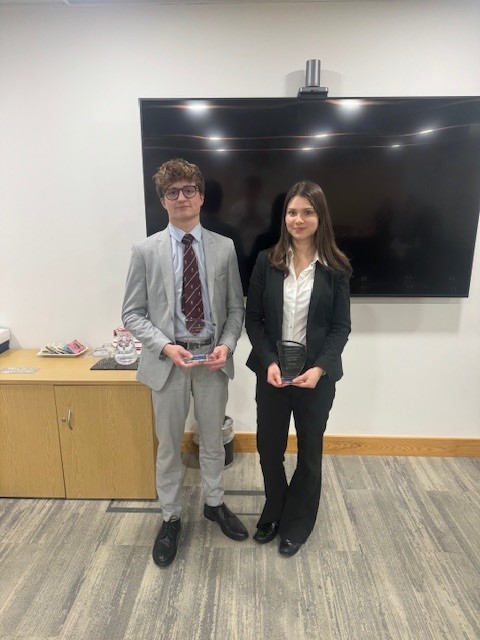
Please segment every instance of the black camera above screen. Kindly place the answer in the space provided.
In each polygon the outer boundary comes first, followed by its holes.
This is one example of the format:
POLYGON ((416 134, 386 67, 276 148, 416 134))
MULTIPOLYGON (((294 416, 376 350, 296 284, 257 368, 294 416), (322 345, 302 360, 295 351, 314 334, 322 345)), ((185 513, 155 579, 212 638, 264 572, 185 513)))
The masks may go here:
POLYGON ((148 236, 166 227, 168 219, 158 200, 152 179, 157 167, 170 158, 182 157, 199 166, 206 180, 205 202, 202 211, 202 225, 232 238, 236 246, 245 293, 257 252, 273 245, 278 239, 284 196, 292 184, 304 178, 321 184, 328 201, 339 247, 351 258, 353 273, 351 284, 352 296, 415 296, 468 297, 480 205, 480 97, 425 98, 331 98, 307 101, 290 98, 220 99, 140 99, 147 232, 148 236))

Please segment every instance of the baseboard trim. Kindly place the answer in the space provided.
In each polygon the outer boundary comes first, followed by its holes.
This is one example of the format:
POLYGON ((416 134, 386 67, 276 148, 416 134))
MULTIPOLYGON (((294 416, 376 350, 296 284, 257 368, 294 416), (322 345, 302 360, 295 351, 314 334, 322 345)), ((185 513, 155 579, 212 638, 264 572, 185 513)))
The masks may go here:
MULTIPOLYGON (((324 440, 324 450, 325 454, 342 455, 410 456, 435 457, 480 457, 480 438, 419 437, 415 436, 396 436, 348 435, 334 435, 326 434, 324 440)), ((249 432, 237 432, 234 439, 234 450, 240 452, 256 452, 256 434, 249 432)), ((197 446, 193 441, 191 432, 186 432, 183 439, 182 448, 187 451, 194 451, 197 446)), ((295 453, 297 449, 297 440, 295 434, 290 434, 288 439, 287 452, 295 453)))

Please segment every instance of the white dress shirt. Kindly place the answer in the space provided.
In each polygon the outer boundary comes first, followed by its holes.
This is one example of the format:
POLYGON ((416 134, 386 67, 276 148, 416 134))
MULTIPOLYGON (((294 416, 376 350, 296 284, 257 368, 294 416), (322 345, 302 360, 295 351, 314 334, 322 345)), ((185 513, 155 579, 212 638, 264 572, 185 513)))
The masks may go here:
POLYGON ((288 276, 284 280, 283 324, 282 327, 282 339, 299 342, 306 345, 306 332, 309 306, 314 280, 316 264, 318 260, 318 255, 317 253, 311 263, 299 274, 298 279, 296 275, 293 258, 293 252, 290 248, 287 257, 289 272, 288 276))

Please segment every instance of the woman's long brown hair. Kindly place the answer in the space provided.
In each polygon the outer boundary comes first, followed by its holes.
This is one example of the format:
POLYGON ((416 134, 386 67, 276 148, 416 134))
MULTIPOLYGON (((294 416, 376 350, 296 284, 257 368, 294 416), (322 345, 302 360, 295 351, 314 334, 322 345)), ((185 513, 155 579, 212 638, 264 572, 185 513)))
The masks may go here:
POLYGON ((286 212, 290 202, 296 195, 307 198, 317 214, 319 222, 315 237, 315 243, 320 262, 329 270, 342 272, 351 277, 352 270, 349 260, 345 254, 337 247, 330 215, 325 195, 318 184, 308 181, 301 181, 293 185, 287 194, 284 203, 280 237, 276 245, 270 250, 269 259, 272 266, 283 271, 288 274, 287 256, 289 248, 293 248, 291 236, 287 230, 285 220, 286 212))

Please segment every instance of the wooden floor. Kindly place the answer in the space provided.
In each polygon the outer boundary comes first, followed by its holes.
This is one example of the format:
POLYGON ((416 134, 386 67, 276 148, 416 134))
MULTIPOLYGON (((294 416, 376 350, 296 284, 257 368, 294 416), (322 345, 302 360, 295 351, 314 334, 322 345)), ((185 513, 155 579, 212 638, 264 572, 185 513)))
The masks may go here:
MULTIPOLYGON (((219 527, 203 518, 199 474, 193 454, 185 454, 183 531, 178 556, 172 566, 160 570, 151 560, 151 550, 161 519, 155 502, 128 502, 0 499, 0 640, 22 639, 141 640, 304 640, 478 640, 480 636, 480 510, 479 506, 480 460, 464 458, 423 458, 326 456, 324 460, 324 484, 319 518, 315 531, 296 557, 286 559, 279 556, 276 542, 261 547, 251 539, 234 543, 221 534, 219 527)), ((256 454, 236 454, 233 465, 226 470, 227 504, 240 515, 252 533, 262 504, 262 481, 256 454)), ((286 465, 292 471, 295 459, 288 454, 286 465)))

